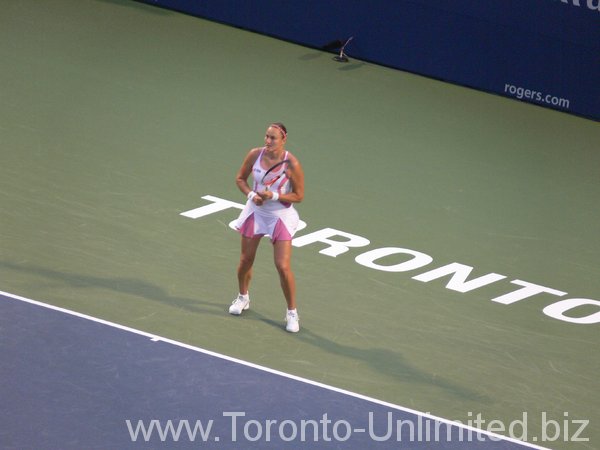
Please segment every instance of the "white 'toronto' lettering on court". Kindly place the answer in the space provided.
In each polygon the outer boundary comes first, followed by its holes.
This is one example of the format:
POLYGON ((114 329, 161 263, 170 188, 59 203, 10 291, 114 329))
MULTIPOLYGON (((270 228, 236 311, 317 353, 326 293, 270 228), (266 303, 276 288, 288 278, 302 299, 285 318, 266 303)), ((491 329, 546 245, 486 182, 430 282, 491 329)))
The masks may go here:
MULTIPOLYGON (((392 247, 386 247, 368 250, 355 257, 356 262, 364 267, 386 272, 407 272, 423 268, 433 263, 433 257, 424 253, 406 248, 392 247), (378 261, 384 258, 395 259, 392 263, 384 264, 378 261)), ((491 273, 468 279, 475 268, 458 262, 452 263, 426 271, 411 278, 424 283, 450 276, 446 289, 464 293, 473 291, 508 278, 503 274, 491 273)), ((332 228, 324 228, 293 239, 292 246, 303 247, 313 244, 318 246, 320 254, 332 257, 342 255, 354 249, 367 247, 370 243, 369 239, 358 235, 332 228)), ((578 324, 591 324, 600 323, 600 301, 586 298, 572 298, 558 301, 544 307, 542 311, 545 315, 561 321, 578 324), (590 307, 598 308, 597 312, 576 316, 575 311, 588 311, 590 307)), ((496 303, 507 305, 544 295, 565 296, 567 292, 516 279, 509 282, 520 287, 490 300, 496 303)), ((184 217, 196 219, 230 209, 243 209, 244 205, 207 194, 201 198, 212 203, 179 214, 184 217)), ((302 221, 298 230, 302 230, 308 225, 302 221)), ((234 220, 229 226, 233 228, 234 220)))

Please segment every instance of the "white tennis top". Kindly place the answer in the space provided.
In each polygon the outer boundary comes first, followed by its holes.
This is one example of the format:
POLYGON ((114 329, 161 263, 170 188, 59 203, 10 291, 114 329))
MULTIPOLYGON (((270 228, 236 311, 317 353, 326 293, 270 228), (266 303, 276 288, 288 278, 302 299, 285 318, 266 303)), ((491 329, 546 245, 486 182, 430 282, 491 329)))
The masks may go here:
MULTIPOLYGON (((253 191, 258 192, 266 190, 277 192, 281 195, 290 192, 291 188, 290 181, 285 172, 288 164, 284 164, 270 173, 263 184, 261 181, 268 169, 264 169, 261 165, 262 156, 265 150, 263 147, 253 166, 252 172, 253 178, 253 191)), ((274 211, 291 207, 290 203, 275 201, 265 201, 260 208, 264 211, 274 211)), ((286 150, 284 159, 288 159, 288 153, 286 150)))

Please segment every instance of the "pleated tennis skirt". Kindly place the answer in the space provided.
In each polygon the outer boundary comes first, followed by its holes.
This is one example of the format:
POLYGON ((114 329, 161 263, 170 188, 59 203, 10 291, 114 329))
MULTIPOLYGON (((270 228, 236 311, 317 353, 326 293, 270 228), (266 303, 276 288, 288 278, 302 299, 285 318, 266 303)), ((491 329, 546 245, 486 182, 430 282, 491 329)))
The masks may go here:
POLYGON ((242 236, 250 238, 267 236, 270 237, 272 242, 291 240, 296 232, 299 224, 299 216, 292 204, 288 207, 281 205, 281 208, 273 209, 272 205, 268 208, 264 208, 256 205, 252 202, 248 200, 237 221, 235 227, 242 236))

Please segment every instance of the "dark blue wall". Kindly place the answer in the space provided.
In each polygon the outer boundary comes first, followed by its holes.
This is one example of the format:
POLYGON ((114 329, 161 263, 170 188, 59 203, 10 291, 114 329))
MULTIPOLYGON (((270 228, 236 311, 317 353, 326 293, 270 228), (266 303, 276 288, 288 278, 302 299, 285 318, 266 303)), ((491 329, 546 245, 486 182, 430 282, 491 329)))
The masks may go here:
POLYGON ((312 47, 319 48, 333 40, 354 37, 345 52, 351 57, 384 65, 527 101, 544 106, 600 120, 600 0, 310 0, 144 0, 148 3, 162 6, 312 47))

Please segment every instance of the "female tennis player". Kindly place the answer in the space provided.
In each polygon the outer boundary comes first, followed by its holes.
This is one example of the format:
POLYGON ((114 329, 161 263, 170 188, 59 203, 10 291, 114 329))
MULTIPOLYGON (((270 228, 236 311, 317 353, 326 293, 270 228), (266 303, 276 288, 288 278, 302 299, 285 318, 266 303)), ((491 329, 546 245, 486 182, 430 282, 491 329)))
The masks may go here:
POLYGON ((302 168, 297 158, 285 149, 287 138, 287 128, 281 123, 272 123, 267 129, 264 140, 264 147, 251 149, 246 156, 236 176, 236 184, 248 200, 238 219, 236 226, 241 235, 241 254, 237 272, 239 287, 238 297, 233 301, 229 309, 230 314, 239 315, 250 306, 249 287, 252 275, 252 267, 261 238, 266 235, 270 237, 274 250, 274 262, 280 278, 281 287, 287 303, 286 330, 292 332, 299 332, 299 320, 296 304, 295 279, 291 268, 292 238, 298 226, 299 216, 293 205, 302 201, 304 196, 304 176, 302 168), (251 189, 248 180, 252 173, 253 184, 251 189))

